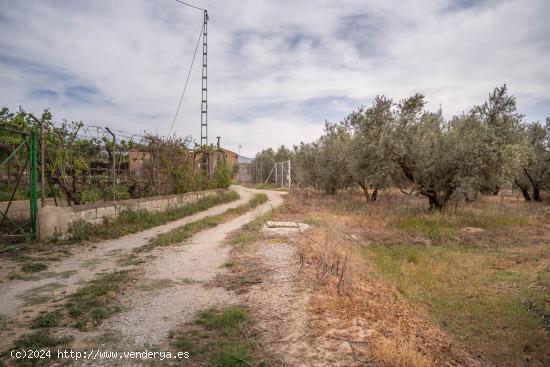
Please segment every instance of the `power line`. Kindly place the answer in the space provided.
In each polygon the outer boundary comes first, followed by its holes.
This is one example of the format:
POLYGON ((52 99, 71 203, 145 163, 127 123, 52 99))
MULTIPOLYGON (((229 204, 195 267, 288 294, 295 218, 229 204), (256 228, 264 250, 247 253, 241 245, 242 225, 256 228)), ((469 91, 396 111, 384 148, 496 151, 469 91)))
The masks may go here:
POLYGON ((200 31, 196 46, 192 60, 187 77, 182 94, 181 94, 176 112, 169 131, 168 136, 171 134, 174 125, 178 115, 186 89, 188 84, 193 66, 196 56, 198 49, 199 44, 202 37, 203 30, 204 28, 204 24, 203 24, 200 31))
POLYGON ((178 0, 174 0, 176 1, 177 1, 177 2, 190 7, 193 8, 197 9, 198 10, 205 11, 206 9, 201 8, 185 2, 178 0))

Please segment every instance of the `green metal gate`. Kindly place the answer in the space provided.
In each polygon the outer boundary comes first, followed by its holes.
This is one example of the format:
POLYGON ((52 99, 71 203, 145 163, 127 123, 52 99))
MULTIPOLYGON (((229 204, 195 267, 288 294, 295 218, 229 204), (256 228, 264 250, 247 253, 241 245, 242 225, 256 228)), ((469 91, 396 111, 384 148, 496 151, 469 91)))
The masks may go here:
POLYGON ((29 239, 34 240, 36 236, 37 225, 38 195, 37 152, 38 141, 37 131, 23 132, 0 126, 0 244, 4 244, 24 242, 29 239))

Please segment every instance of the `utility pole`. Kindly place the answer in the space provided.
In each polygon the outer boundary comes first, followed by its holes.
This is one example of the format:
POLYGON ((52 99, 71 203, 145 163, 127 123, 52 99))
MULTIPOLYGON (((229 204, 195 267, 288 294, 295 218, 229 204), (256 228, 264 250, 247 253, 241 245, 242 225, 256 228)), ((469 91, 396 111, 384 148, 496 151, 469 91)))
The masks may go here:
POLYGON ((207 10, 204 10, 203 37, 203 52, 202 79, 202 90, 201 113, 201 146, 208 146, 208 113, 207 90, 207 24, 209 19, 208 15, 207 10))

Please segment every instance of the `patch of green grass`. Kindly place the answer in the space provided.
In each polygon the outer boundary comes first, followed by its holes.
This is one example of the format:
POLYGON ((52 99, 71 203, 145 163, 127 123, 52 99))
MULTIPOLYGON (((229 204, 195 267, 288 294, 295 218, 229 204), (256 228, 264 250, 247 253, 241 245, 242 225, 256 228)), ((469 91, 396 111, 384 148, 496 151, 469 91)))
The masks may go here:
POLYGON ((125 267, 131 266, 135 266, 141 264, 145 262, 145 260, 140 257, 136 254, 129 254, 122 257, 117 261, 118 265, 125 267))
POLYGON ((200 313, 197 323, 205 326, 208 330, 217 329, 229 334, 235 331, 235 330, 239 325, 247 320, 247 313, 243 308, 235 306, 226 308, 224 311, 208 310, 200 313))
POLYGON ((235 232, 229 237, 228 242, 230 244, 237 247, 243 247, 255 242, 259 239, 260 235, 260 230, 266 221, 271 219, 274 215, 274 211, 270 211, 270 212, 260 215, 250 222, 244 225, 242 228, 235 232))
POLYGON ((249 339, 247 330, 252 322, 245 309, 235 306, 220 310, 213 309, 200 313, 193 325, 188 325, 183 331, 170 333, 172 344, 177 350, 190 352, 191 356, 195 362, 205 366, 218 367, 268 366, 259 356, 261 352, 253 341, 249 339))
POLYGON ((250 359, 250 347, 247 343, 243 342, 234 342, 230 343, 222 343, 218 349, 216 350, 210 363, 210 366, 215 367, 248 367, 251 365, 249 361, 250 359))
POLYGON ((158 246, 166 246, 182 242, 201 231, 215 227, 249 211, 266 202, 268 199, 265 194, 256 194, 247 203, 234 208, 229 209, 222 213, 214 216, 209 216, 176 228, 166 233, 161 234, 151 239, 147 245, 135 249, 136 252, 146 251, 158 246))
POLYGON ((229 239, 229 243, 233 245, 242 246, 253 242, 258 238, 258 234, 253 232, 247 231, 239 231, 229 239))
POLYGON ((34 319, 31 325, 32 328, 46 328, 55 327, 59 325, 61 320, 62 314, 58 311, 51 311, 53 312, 48 312, 41 315, 34 319))
POLYGON ((536 287, 531 278, 532 264, 538 261, 540 254, 532 254, 519 269, 514 259, 515 253, 504 250, 491 250, 455 243, 438 246, 419 246, 399 244, 370 246, 363 251, 370 264, 374 265, 375 273, 393 283, 410 300, 423 306, 438 324, 472 345, 480 346, 489 353, 495 362, 502 361, 504 354, 511 365, 521 360, 525 348, 540 354, 550 342, 550 338, 543 332, 545 316, 548 310, 550 279, 542 280, 536 287), (496 263, 499 270, 494 270, 496 263))
POLYGON ((46 264, 42 263, 26 263, 28 264, 24 264, 21 268, 22 271, 26 273, 33 273, 43 271, 48 269, 48 267, 46 264))
POLYGON ((171 279, 156 279, 143 283, 142 283, 138 286, 138 290, 139 289, 146 292, 152 292, 163 289, 169 288, 175 286, 177 283, 171 279))
POLYGON ((439 240, 446 239, 457 233, 461 229, 467 227, 474 227, 481 228, 485 230, 494 230, 499 231, 532 226, 535 222, 535 214, 522 211, 513 212, 502 210, 486 210, 480 211, 467 208, 460 208, 458 209, 449 209, 441 212, 425 213, 416 213, 412 212, 405 214, 405 217, 401 216, 396 216, 399 220, 393 222, 393 227, 404 231, 422 235, 434 240, 439 240))
POLYGON ((51 335, 47 330, 42 330, 36 332, 32 334, 26 334, 21 336, 15 343, 13 349, 21 349, 23 348, 36 349, 59 346, 60 345, 66 345, 73 341, 74 337, 70 336, 56 337, 51 335))
MULTIPOLYGON (((117 293, 121 292, 125 284, 133 279, 129 272, 125 271, 121 271, 102 275, 88 282, 68 297, 68 302, 62 306, 59 306, 56 310, 40 315, 31 322, 31 327, 36 328, 49 328, 57 326, 63 322, 65 316, 76 320, 73 326, 79 329, 87 330, 96 326, 103 320, 120 310, 118 303, 116 301, 117 293)), ((48 296, 48 300, 53 297, 48 296)))
POLYGON ((246 224, 243 228, 246 230, 252 231, 256 231, 260 230, 266 221, 271 220, 274 216, 275 211, 270 211, 270 212, 259 215, 253 220, 246 224))
POLYGON ((150 228, 197 213, 217 205, 237 200, 240 196, 234 191, 225 191, 212 194, 200 199, 196 202, 162 212, 151 212, 144 210, 129 210, 121 212, 117 218, 106 218, 101 225, 95 225, 82 221, 77 221, 71 224, 69 231, 70 237, 69 242, 97 241, 108 239, 117 238, 130 233, 134 233, 142 230, 150 228))
POLYGON ((269 190, 280 191, 288 192, 288 188, 282 187, 279 185, 274 183, 270 183, 264 184, 265 183, 260 183, 253 186, 257 189, 269 190))
POLYGON ((477 227, 489 230, 504 230, 531 226, 535 224, 534 213, 530 213, 523 210, 514 211, 502 210, 491 210, 475 211, 466 209, 459 212, 457 216, 457 221, 461 227, 477 227))
POLYGON ((403 219, 395 223, 394 227, 398 229, 423 235, 432 239, 439 240, 452 234, 454 230, 443 218, 441 214, 434 214, 421 216, 409 217, 403 219))
POLYGON ((132 275, 127 271, 121 271, 103 275, 89 282, 80 288, 74 293, 68 297, 68 303, 64 306, 70 317, 76 319, 76 327, 80 329, 87 329, 97 325, 102 321, 120 310, 120 307, 116 301, 117 294, 121 292, 124 286, 133 279, 132 275))

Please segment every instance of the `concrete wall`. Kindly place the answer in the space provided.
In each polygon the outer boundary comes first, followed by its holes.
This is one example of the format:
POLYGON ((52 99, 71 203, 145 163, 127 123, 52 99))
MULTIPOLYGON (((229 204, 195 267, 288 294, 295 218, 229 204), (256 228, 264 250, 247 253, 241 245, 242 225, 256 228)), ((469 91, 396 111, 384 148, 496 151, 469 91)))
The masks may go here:
POLYGON ((101 224, 106 217, 112 218, 116 218, 120 212, 127 210, 145 210, 154 212, 163 211, 196 202, 200 199, 211 194, 224 190, 207 190, 209 191, 194 192, 182 194, 135 199, 81 205, 69 207, 47 206, 39 209, 38 214, 38 235, 40 240, 48 239, 67 232, 71 223, 79 220, 83 220, 94 225, 101 224))

